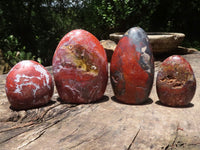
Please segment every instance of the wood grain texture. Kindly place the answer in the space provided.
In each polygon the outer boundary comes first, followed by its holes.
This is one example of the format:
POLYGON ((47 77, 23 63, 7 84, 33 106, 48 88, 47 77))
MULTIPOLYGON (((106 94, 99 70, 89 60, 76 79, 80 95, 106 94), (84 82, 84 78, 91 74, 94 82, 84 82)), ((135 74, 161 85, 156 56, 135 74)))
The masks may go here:
MULTIPOLYGON (((11 110, 5 94, 4 86, 6 75, 0 75, 0 150, 22 150, 26 149, 37 150, 90 150, 140 150, 159 149, 163 150, 180 149, 200 149, 200 87, 199 89, 200 83, 200 52, 196 52, 192 54, 183 55, 183 57, 190 62, 197 80, 197 87, 195 96, 189 106, 184 108, 174 108, 161 105, 158 100, 155 87, 155 78, 154 79, 154 85, 151 94, 147 103, 143 105, 128 105, 117 102, 113 96, 111 86, 109 81, 105 95, 101 100, 95 103, 80 105, 64 104, 60 103, 58 93, 55 91, 51 101, 48 105, 40 108, 24 111, 17 111, 11 110)), ((160 61, 155 61, 155 77, 159 68, 160 61)), ((51 70, 50 66, 47 70, 51 70)))

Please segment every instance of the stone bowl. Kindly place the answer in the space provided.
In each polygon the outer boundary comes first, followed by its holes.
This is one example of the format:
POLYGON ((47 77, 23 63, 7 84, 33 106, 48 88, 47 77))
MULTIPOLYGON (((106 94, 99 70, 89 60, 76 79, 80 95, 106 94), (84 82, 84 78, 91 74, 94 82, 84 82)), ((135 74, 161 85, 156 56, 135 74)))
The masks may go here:
MULTIPOLYGON (((175 49, 177 49, 180 44, 183 40, 185 36, 186 35, 182 33, 164 32, 147 32, 147 35, 153 51, 153 53, 162 53, 171 52, 175 49)), ((116 32, 118 33, 113 33, 109 35, 110 39, 118 43, 118 42, 122 37, 124 33, 122 32, 116 32)))

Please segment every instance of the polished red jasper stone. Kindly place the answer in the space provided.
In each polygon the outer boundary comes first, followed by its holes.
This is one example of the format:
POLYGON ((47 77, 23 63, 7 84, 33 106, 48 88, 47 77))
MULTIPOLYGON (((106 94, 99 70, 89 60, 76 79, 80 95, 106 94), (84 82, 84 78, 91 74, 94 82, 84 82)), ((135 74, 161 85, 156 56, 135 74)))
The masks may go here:
POLYGON ((160 67, 160 71, 158 73, 156 81, 156 86, 157 92, 159 99, 164 105, 173 106, 184 106, 188 105, 191 101, 195 93, 196 87, 196 80, 192 69, 189 63, 182 57, 177 55, 173 55, 164 60, 160 67))
POLYGON ((107 83, 108 77, 108 64, 106 54, 104 49, 97 38, 93 35, 87 31, 80 29, 76 29, 78 30, 73 30, 65 35, 61 40, 56 49, 53 59, 53 72, 56 85, 58 93, 62 101, 68 103, 88 103, 93 102, 101 98, 105 91, 107 83))
POLYGON ((40 64, 34 61, 30 60, 24 60, 15 65, 10 71, 7 76, 6 80, 6 84, 5 86, 7 97, 10 103, 12 108, 19 110, 20 109, 28 109, 38 107, 47 104, 50 100, 53 94, 54 89, 54 85, 51 74, 40 64))
POLYGON ((147 101, 149 95, 152 88, 153 81, 154 77, 154 66, 153 55, 150 47, 148 38, 144 30, 138 27, 135 27, 128 30, 125 34, 120 40, 115 50, 111 60, 110 73, 112 88, 113 88, 116 99, 124 103, 131 104, 141 104, 147 101))

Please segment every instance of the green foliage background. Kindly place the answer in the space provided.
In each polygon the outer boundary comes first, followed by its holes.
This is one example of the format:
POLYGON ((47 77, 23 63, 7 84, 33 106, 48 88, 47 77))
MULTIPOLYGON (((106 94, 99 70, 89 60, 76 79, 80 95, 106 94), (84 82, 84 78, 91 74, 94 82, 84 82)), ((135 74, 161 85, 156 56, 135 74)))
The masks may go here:
POLYGON ((134 26, 140 26, 146 31, 161 31, 182 32, 186 34, 186 38, 184 44, 189 47, 195 47, 200 49, 200 0, 178 0, 174 1, 170 0, 30 0, 0 0, 0 48, 3 51, 5 59, 9 62, 11 66, 22 59, 33 59, 38 61, 45 65, 51 65, 52 57, 58 43, 61 38, 68 32, 74 29, 81 28, 87 30, 95 35, 99 40, 104 39, 108 39, 109 34, 115 32, 124 32, 128 29, 134 26))

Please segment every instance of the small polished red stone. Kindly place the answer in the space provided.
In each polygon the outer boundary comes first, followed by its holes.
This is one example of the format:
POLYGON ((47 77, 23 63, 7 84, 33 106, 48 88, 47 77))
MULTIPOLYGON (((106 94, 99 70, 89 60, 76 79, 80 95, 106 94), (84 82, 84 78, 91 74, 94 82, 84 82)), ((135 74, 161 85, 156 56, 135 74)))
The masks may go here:
POLYGON ((53 80, 51 74, 46 70, 47 69, 37 62, 30 60, 24 60, 15 65, 10 71, 7 76, 6 80, 6 84, 5 86, 7 97, 11 105, 11 107, 17 110, 24 109, 29 109, 39 107, 48 103, 50 100, 53 94, 54 89, 54 85, 53 80))
POLYGON ((181 56, 177 55, 173 55, 164 60, 160 67, 160 70, 157 75, 156 84, 157 93, 160 101, 165 105, 178 107, 179 106, 184 106, 188 105, 191 101, 195 93, 196 87, 196 81, 194 73, 188 61, 181 56))

